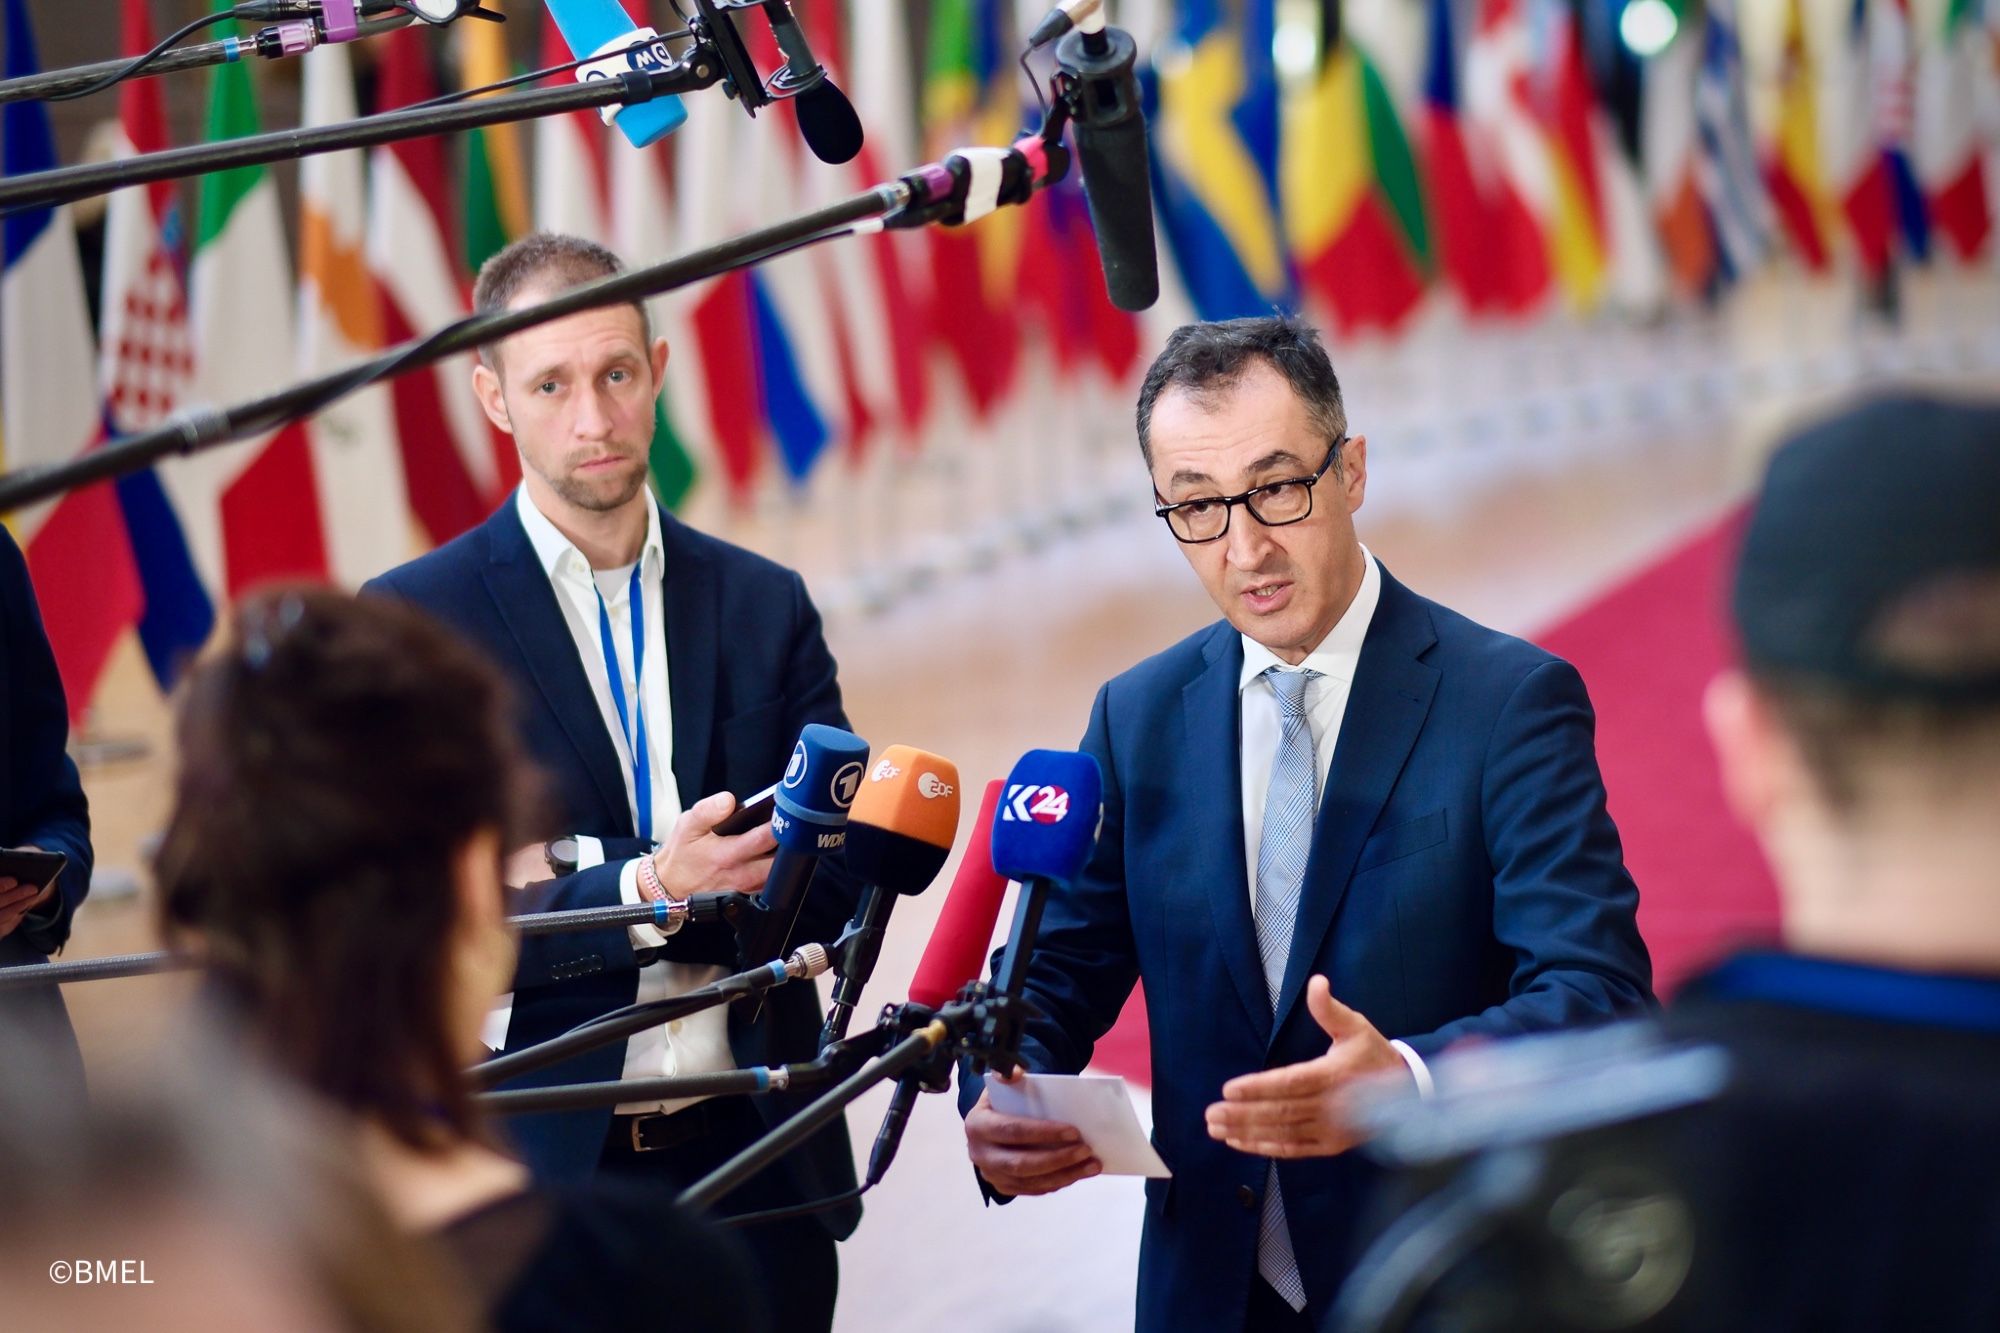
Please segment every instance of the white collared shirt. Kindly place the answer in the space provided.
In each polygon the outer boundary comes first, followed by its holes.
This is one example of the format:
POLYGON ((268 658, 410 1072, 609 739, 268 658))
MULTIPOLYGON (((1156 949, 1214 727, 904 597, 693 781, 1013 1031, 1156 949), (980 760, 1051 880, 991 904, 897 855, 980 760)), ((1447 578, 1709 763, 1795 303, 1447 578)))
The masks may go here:
MULTIPOLYGON (((609 621, 627 713, 643 703, 651 797, 651 834, 656 842, 663 840, 683 809, 672 765, 673 733, 664 612, 664 552, 659 511, 648 498, 648 531, 638 563, 645 639, 641 677, 635 678, 632 657, 631 565, 615 571, 593 571, 587 558, 536 508, 523 485, 516 492, 516 506, 525 531, 554 592, 620 765, 629 812, 637 830, 637 790, 631 747, 611 694, 599 614, 599 595, 609 621)), ((735 1067, 727 1032, 727 1009, 718 1007, 629 1037, 622 1077, 628 1079, 715 1072, 735 1067)), ((636 1003, 664 999, 710 983, 727 973, 721 966, 657 962, 640 971, 636 1003)), ((637 882, 638 860, 626 861, 620 875, 621 900, 630 905, 642 901, 637 882)), ((579 870, 604 863, 604 853, 598 838, 578 836, 579 870)), ((634 948, 658 948, 667 941, 650 925, 635 925, 627 928, 634 948)), ((700 1099, 620 1104, 619 1113, 679 1109, 700 1099)))
MULTIPOLYGON (((1363 546, 1364 577, 1351 603, 1334 627, 1297 667, 1319 673, 1306 687, 1305 704, 1319 778, 1319 792, 1323 799, 1360 655, 1381 595, 1381 571, 1371 553, 1363 546)), ((1242 639, 1243 662, 1239 680, 1241 784, 1242 813, 1250 903, 1254 918, 1265 807, 1282 728, 1282 710, 1277 694, 1264 673, 1271 667, 1292 669, 1268 648, 1245 635, 1242 639)), ((1416 1052, 1401 1040, 1391 1042, 1412 1070, 1420 1092, 1427 1097, 1433 1089, 1429 1072, 1416 1052)))

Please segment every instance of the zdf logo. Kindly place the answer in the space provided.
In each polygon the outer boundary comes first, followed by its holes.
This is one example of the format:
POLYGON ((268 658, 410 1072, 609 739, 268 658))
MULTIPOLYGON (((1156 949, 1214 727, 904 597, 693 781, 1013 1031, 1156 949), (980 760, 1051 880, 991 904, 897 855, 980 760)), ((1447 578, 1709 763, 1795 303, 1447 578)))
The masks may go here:
POLYGON ((890 780, 900 775, 902 771, 890 760, 885 758, 879 762, 870 775, 870 780, 874 782, 881 782, 890 780))
POLYGON ((1036 822, 1046 825, 1060 822, 1068 816, 1070 803, 1067 791, 1060 787, 1029 784, 1016 784, 1009 787, 1002 809, 1001 822, 1036 822))
POLYGON ((920 775, 916 783, 919 794, 928 799, 936 799, 951 796, 955 789, 951 784, 945 782, 934 773, 927 771, 920 775))

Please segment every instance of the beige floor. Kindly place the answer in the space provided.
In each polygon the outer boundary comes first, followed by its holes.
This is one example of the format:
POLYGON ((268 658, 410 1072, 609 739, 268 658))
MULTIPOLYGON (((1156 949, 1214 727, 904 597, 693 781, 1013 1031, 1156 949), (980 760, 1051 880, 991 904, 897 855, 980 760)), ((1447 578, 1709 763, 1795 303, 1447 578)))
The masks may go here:
MULTIPOLYGON (((2000 289, 1987 275, 1918 285, 1904 336, 1858 331, 1841 293, 1772 283, 1721 319, 1646 331, 1573 328, 1558 322, 1529 333, 1465 338, 1439 320, 1402 346, 1339 348, 1354 427, 1371 435, 1371 502, 1360 518, 1363 539, 1409 584, 1497 627, 1524 632, 1549 622, 1742 495, 1773 432, 1802 408, 1868 383, 1912 379, 2000 387, 2000 289)), ((1151 516, 1120 405, 1097 405, 1072 455, 1058 455, 1064 431, 1020 442, 1027 466, 996 450, 914 466, 920 480, 859 497, 856 512, 901 522, 901 543, 853 540, 791 504, 768 505, 734 533, 803 567, 823 601, 853 723, 877 746, 903 741, 953 757, 972 791, 1033 745, 1073 746, 1100 681, 1212 619, 1210 605, 1151 516), (1083 530, 1057 534, 982 512, 957 492, 984 488, 1030 505, 1054 476, 1066 497, 1130 495, 1083 530), (927 528, 910 514, 947 514, 927 528)), ((1103 1330, 1129 1326, 1140 1194, 1132 1181, 1092 1181, 1056 1198, 985 1211, 978 1203, 949 1099, 926 1098, 860 1233, 845 1246, 840 1328, 847 1333, 934 1328, 1103 1330)), ((169 723, 130 644, 91 719, 92 739, 144 741, 149 755, 87 769, 101 861, 110 877, 139 865, 141 842, 164 817, 169 723)), ((164 978, 76 985, 68 998, 94 1067, 153 1037, 182 987, 164 978)), ((86 904, 68 957, 151 947, 145 894, 86 904)), ((863 1012, 902 993, 943 896, 941 888, 902 907, 863 1012)), ((850 1119, 864 1156, 887 1095, 879 1092, 858 1103, 850 1119)))

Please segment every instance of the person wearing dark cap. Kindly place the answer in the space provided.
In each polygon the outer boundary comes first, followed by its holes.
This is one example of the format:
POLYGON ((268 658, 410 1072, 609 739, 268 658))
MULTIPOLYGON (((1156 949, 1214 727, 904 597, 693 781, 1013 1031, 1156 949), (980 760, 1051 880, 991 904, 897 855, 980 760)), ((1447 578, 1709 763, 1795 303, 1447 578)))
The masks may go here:
MULTIPOLYGON (((1623 1053, 1568 1040, 1569 1052, 1490 1051, 1437 1062, 1437 1101, 1415 1112, 1462 1136, 1448 1157, 1479 1145, 1490 1169, 1541 1124, 1560 1126, 1535 1148, 1544 1179, 1501 1235, 1538 1237, 1527 1250, 1491 1238, 1432 1286, 1431 1304, 1477 1301, 1521 1315, 1478 1327, 1582 1327, 1561 1292, 1594 1291, 1602 1328, 1809 1330, 2000 1329, 2000 811, 2000 407, 1903 396, 1870 402, 1805 430, 1774 453, 1734 571, 1732 610, 1742 661, 1712 681, 1703 704, 1729 804, 1760 841, 1780 888, 1782 947, 1734 956, 1684 989, 1658 1028, 1635 1027, 1623 1053), (1625 1182, 1654 1181, 1563 1232, 1555 1217, 1604 1182, 1609 1161, 1625 1182), (1512 1068, 1526 1073, 1511 1108, 1494 1095, 1512 1068)), ((1368 1119, 1391 1157, 1412 1123, 1389 1104, 1368 1119)), ((1360 1279, 1343 1297, 1354 1328, 1376 1304, 1360 1279)), ((1384 1231, 1380 1259, 1421 1209, 1384 1231)), ((1405 1161, 1423 1162, 1426 1147, 1411 1136, 1405 1161)), ((1471 1189, 1476 1167, 1444 1189, 1471 1189)))

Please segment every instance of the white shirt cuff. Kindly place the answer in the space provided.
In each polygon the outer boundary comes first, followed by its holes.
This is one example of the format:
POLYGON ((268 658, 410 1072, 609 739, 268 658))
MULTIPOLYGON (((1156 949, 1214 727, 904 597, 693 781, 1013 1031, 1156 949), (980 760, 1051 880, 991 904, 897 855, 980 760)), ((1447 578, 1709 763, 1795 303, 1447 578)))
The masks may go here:
MULTIPOLYGON (((621 901, 627 905, 638 905, 646 901, 640 893, 637 880, 639 860, 635 858, 624 863, 620 871, 619 884, 621 901)), ((633 924, 628 927, 628 935, 634 948, 658 949, 665 946, 668 937, 650 924, 633 924)), ((600 863, 602 858, 600 844, 599 849, 600 863)))
POLYGON ((1402 1040, 1392 1039, 1390 1044, 1407 1064, 1415 1082, 1420 1099, 1430 1100, 1435 1094, 1434 1082, 1425 1062, 1415 1050, 1402 1040))
POLYGON ((576 865, 579 871, 596 867, 605 863, 605 858, 602 841, 598 838, 584 835, 574 835, 578 853, 576 865))

